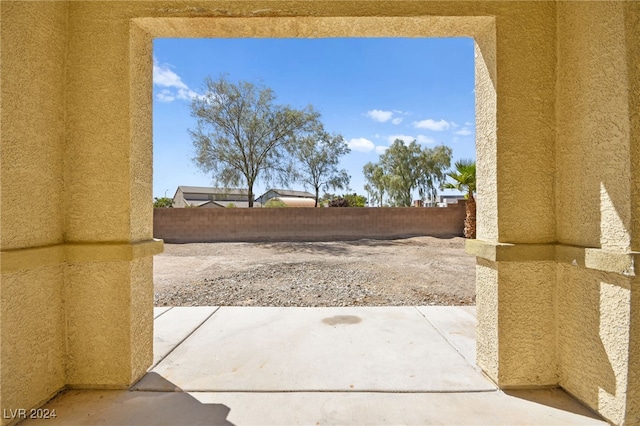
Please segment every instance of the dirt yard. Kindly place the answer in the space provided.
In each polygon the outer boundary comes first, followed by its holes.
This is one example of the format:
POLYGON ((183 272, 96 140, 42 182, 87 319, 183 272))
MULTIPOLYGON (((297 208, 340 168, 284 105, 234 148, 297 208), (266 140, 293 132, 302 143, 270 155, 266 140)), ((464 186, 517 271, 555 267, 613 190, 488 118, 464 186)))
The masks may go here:
POLYGON ((356 306, 407 305, 475 305, 475 259, 464 253, 464 238, 415 237, 395 240, 367 240, 332 242, 209 243, 205 244, 166 244, 164 253, 154 258, 155 306, 356 306))

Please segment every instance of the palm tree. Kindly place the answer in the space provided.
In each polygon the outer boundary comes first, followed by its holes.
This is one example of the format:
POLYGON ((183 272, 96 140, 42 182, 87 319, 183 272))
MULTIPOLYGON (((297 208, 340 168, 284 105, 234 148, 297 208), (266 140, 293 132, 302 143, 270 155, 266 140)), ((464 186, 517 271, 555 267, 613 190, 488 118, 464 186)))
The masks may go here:
POLYGON ((476 165, 475 161, 466 159, 455 162, 455 170, 446 174, 455 181, 452 183, 448 182, 442 186, 448 189, 455 189, 465 193, 466 203, 466 214, 464 226, 464 234, 465 238, 476 239, 476 203, 473 195, 476 190, 476 165))

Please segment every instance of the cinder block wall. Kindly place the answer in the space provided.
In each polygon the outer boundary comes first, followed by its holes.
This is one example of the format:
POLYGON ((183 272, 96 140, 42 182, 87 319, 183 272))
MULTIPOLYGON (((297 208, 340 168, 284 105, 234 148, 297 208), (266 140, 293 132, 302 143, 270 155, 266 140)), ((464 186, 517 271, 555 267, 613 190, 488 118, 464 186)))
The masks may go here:
POLYGON ((295 241, 350 240, 364 238, 391 238, 428 235, 435 236, 462 235, 465 213, 464 202, 444 208, 275 208, 232 209, 160 208, 154 210, 154 237, 169 243, 214 242, 279 240, 295 241))

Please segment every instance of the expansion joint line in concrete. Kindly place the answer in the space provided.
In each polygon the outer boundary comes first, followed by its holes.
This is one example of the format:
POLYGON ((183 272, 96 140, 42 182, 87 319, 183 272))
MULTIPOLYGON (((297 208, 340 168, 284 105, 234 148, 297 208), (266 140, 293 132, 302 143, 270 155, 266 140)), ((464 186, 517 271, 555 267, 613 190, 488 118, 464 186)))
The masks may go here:
POLYGON ((150 371, 177 349, 178 347, 190 337, 206 322, 221 308, 217 306, 214 311, 210 314, 203 320, 186 336, 177 343, 166 355, 159 359, 156 363, 149 367, 148 371, 150 371))
POLYGON ((174 307, 172 306, 162 312, 156 316, 154 316, 154 321, 156 320, 163 315, 168 312, 172 310, 174 307))
POLYGON ((459 351, 457 347, 448 339, 446 335, 441 332, 424 314, 424 313, 419 310, 416 306, 412 306, 436 331, 462 358, 462 359, 470 365, 474 370, 477 369, 477 366, 470 364, 463 354, 459 351))
MULTIPOLYGON (((501 392, 499 388, 489 389, 471 389, 449 390, 395 390, 373 389, 308 389, 286 390, 254 390, 250 389, 230 390, 205 390, 199 389, 195 390, 191 389, 181 388, 173 392, 196 393, 249 393, 253 394, 296 393, 368 393, 391 394, 454 394, 477 393, 486 393, 501 392)), ((168 392, 165 390, 135 390, 135 392, 168 392)))

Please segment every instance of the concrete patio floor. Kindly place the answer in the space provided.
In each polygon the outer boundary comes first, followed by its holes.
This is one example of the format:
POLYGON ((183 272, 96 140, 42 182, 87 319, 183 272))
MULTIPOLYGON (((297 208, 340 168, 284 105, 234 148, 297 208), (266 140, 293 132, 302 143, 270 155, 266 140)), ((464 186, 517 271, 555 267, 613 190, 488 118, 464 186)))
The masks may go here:
POLYGON ((182 424, 287 425, 327 424, 344 425, 394 424, 485 425, 577 425, 608 424, 560 389, 500 391, 475 367, 475 307, 425 307, 270 308, 266 307, 180 307, 155 309, 154 362, 147 375, 127 391, 66 391, 43 407, 56 410, 56 419, 24 421, 25 426, 42 422, 47 424, 172 425, 182 424))

